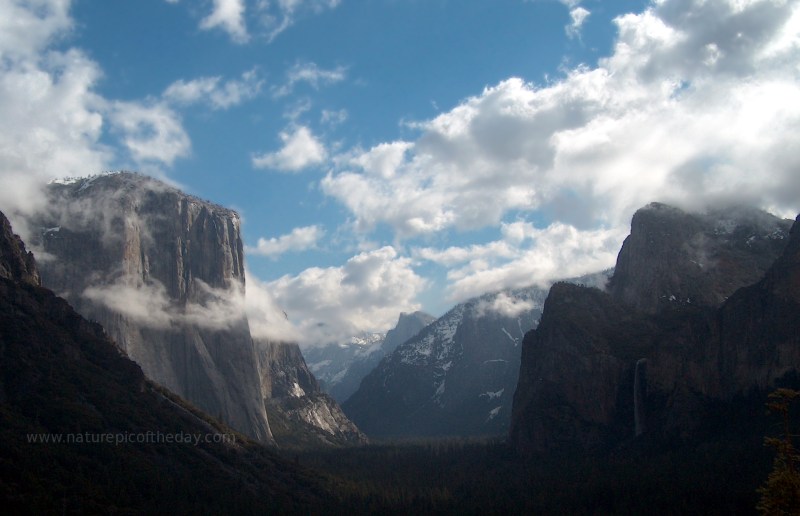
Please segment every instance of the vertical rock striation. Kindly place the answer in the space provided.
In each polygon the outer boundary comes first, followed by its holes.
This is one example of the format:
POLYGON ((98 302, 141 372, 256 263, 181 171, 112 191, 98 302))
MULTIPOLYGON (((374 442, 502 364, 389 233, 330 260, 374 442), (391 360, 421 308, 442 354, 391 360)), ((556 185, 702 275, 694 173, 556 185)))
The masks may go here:
POLYGON ((798 302, 800 230, 797 223, 780 219, 760 211, 740 208, 693 214, 655 203, 634 214, 630 236, 625 240, 606 292, 563 284, 554 285, 546 301, 540 325, 525 336, 519 383, 515 394, 510 438, 524 454, 562 447, 594 448, 645 434, 664 437, 692 437, 708 419, 711 406, 719 406, 754 390, 767 390, 784 376, 800 370, 800 306, 798 302))
POLYGON ((146 375, 244 433, 265 442, 273 442, 261 394, 257 357, 242 304, 244 288, 244 260, 237 213, 185 194, 158 181, 132 173, 115 173, 80 180, 55 182, 50 185, 51 209, 37 221, 42 230, 39 245, 49 259, 41 261, 42 283, 65 297, 83 315, 100 323, 124 351, 141 366, 146 375))

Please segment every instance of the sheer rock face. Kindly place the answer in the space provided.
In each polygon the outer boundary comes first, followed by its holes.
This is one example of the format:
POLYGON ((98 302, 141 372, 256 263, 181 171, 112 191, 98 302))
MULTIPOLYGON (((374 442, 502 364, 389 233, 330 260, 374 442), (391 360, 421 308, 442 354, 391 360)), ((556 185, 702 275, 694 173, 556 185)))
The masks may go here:
POLYGON ((321 391, 318 382, 307 367, 299 346, 294 343, 274 342, 261 339, 255 339, 261 374, 261 392, 268 413, 276 442, 281 447, 304 447, 326 445, 338 446, 366 443, 366 438, 345 415, 335 400, 321 391))
POLYGON ((726 403, 754 389, 767 390, 787 374, 800 370, 800 265, 800 229, 796 222, 790 233, 785 229, 792 221, 781 221, 761 212, 740 210, 693 216, 662 205, 650 206, 635 215, 631 236, 626 241, 607 292, 563 284, 554 285, 547 299, 539 327, 524 338, 519 384, 514 398, 511 439, 523 453, 537 452, 562 447, 593 448, 635 438, 637 426, 642 434, 657 438, 692 437, 710 416, 709 407, 726 403), (699 247, 683 244, 700 239, 707 252, 704 267, 690 268, 699 247), (646 385, 635 394, 636 364, 645 358, 647 365, 646 385), (712 236, 714 227, 725 227, 724 234, 712 236), (638 397, 638 420, 634 409, 638 397))
POLYGON ((153 179, 129 173, 119 173, 50 184, 51 210, 37 221, 42 230, 39 245, 47 258, 40 263, 43 284, 64 296, 84 316, 100 323, 124 351, 141 366, 147 376, 244 433, 265 442, 273 442, 262 399, 255 350, 241 303, 244 287, 243 247, 239 231, 240 220, 235 212, 184 194, 153 179))
POLYGON ((759 280, 783 249, 791 223, 759 210, 740 208, 713 211, 703 214, 691 214, 667 205, 653 203, 633 214, 631 233, 626 239, 619 254, 614 275, 607 286, 614 299, 647 313, 655 313, 666 306, 678 304, 692 304, 706 306, 718 306, 739 288, 759 280))

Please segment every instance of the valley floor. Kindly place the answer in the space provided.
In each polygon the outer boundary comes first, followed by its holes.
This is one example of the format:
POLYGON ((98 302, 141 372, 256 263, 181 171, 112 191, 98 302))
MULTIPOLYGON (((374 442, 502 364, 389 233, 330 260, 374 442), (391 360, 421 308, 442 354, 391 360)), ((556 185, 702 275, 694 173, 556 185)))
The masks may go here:
POLYGON ((326 475, 333 491, 353 514, 670 514, 754 514, 758 498, 757 489, 768 476, 773 455, 758 438, 742 439, 738 436, 730 436, 710 444, 684 445, 668 449, 629 449, 590 455, 535 457, 523 461, 503 440, 440 440, 424 442, 386 443, 360 447, 304 452, 288 456, 302 465, 326 475))

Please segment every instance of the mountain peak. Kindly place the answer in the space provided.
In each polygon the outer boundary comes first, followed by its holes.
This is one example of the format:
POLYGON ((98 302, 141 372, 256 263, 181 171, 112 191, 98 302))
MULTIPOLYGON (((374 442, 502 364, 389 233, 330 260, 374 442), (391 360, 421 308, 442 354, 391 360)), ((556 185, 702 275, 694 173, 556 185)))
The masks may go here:
POLYGON ((692 213, 661 203, 651 203, 635 213, 632 219, 630 235, 626 238, 619 253, 614 275, 609 281, 608 290, 616 300, 649 313, 654 313, 666 307, 687 304, 718 306, 737 289, 758 280, 782 251, 792 223, 755 208, 733 206, 712 209, 704 213, 692 213))

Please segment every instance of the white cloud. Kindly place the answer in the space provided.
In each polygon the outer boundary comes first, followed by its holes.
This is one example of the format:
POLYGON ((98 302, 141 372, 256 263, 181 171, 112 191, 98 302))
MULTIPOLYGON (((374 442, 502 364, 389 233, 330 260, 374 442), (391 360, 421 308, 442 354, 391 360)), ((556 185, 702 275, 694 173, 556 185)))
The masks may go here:
POLYGON ((602 228, 626 228, 633 210, 655 199, 693 207, 723 199, 739 199, 795 212, 800 194, 800 158, 789 149, 800 148, 800 100, 798 22, 799 3, 766 0, 750 2, 663 0, 638 13, 617 18, 619 33, 612 53, 594 68, 578 67, 554 83, 539 87, 515 78, 505 80, 433 119, 417 125, 422 134, 413 142, 388 142, 362 152, 360 157, 333 160, 340 165, 322 181, 322 189, 352 211, 357 229, 368 232, 379 223, 389 224, 402 239, 453 229, 471 229, 497 225, 509 214, 531 212, 582 231, 602 228), (371 156, 388 144, 405 148, 403 159, 384 169, 392 173, 375 174, 371 156))
POLYGON ((424 280, 413 271, 410 259, 399 256, 393 247, 384 247, 376 250, 362 253, 350 259, 341 267, 315 268, 306 269, 297 276, 286 276, 267 284, 267 288, 296 324, 302 333, 301 345, 315 345, 343 339, 363 331, 384 331, 394 324, 400 311, 410 312, 421 308, 415 297, 425 286, 424 280))
POLYGON ((346 109, 335 110, 331 110, 323 109, 321 114, 320 121, 321 123, 330 125, 335 126, 345 122, 348 117, 348 113, 346 109))
POLYGON ((590 11, 582 7, 574 7, 570 12, 571 23, 565 28, 567 35, 571 38, 575 38, 580 36, 580 32, 583 25, 590 15, 590 11))
MULTIPOLYGON (((211 30, 218 29, 227 33, 233 42, 240 44, 247 43, 253 39, 262 37, 270 42, 304 16, 314 14, 320 14, 339 5, 340 0, 252 0, 248 1, 244 0, 206 0, 206 3, 211 3, 211 12, 200 21, 200 28, 204 30, 211 30)), ((169 3, 176 3, 180 0, 165 0, 169 3)))
POLYGON ((546 286, 554 280, 596 272, 613 266, 622 241, 627 234, 627 228, 579 230, 570 225, 556 222, 541 230, 526 222, 515 222, 501 225, 502 239, 483 244, 461 247, 452 247, 442 250, 430 248, 415 248, 412 253, 416 258, 433 262, 447 267, 449 286, 446 293, 449 300, 459 302, 479 295, 483 293, 500 289, 534 285, 546 286))
POLYGON ((324 229, 316 225, 295 228, 288 234, 267 239, 263 238, 259 238, 256 246, 247 248, 248 253, 263 256, 276 257, 287 252, 298 251, 302 251, 315 248, 319 240, 323 237, 325 233, 324 229))
POLYGON ((246 271, 247 283, 245 297, 245 307, 252 337, 258 339, 289 342, 300 342, 303 337, 302 333, 289 321, 288 316, 280 306, 271 292, 268 284, 261 281, 248 271, 246 271))
POLYGON ((273 96, 280 97, 290 94, 298 83, 305 82, 317 90, 321 86, 333 84, 343 81, 346 77, 346 68, 341 66, 331 69, 324 69, 319 67, 316 63, 310 62, 297 62, 287 72, 287 78, 286 83, 279 87, 273 88, 273 96))
POLYGON ((91 286, 84 290, 83 297, 122 315, 145 327, 164 329, 173 327, 190 326, 220 330, 236 328, 243 324, 246 318, 252 337, 295 342, 302 334, 291 324, 270 293, 266 285, 247 273, 248 283, 246 291, 242 284, 234 281, 229 288, 213 288, 198 279, 194 280, 197 287, 192 300, 181 304, 170 298, 164 286, 155 280, 145 283, 134 277, 120 278, 113 283, 91 286))
POLYGON ((29 0, 25 2, 3 0, 0 4, 0 55, 4 60, 9 59, 30 58, 34 57, 51 43, 55 39, 63 35, 72 28, 73 24, 68 12, 70 5, 70 0, 29 0))
POLYGON ((74 24, 69 15, 70 2, 66 0, 34 0, 23 2, 0 1, 0 119, 4 121, 0 129, 0 204, 20 232, 27 232, 22 220, 14 215, 40 209, 45 201, 40 188, 49 178, 84 176, 106 170, 128 160, 120 155, 119 142, 135 160, 145 161, 147 165, 168 164, 189 152, 190 142, 176 114, 164 106, 151 100, 118 102, 104 98, 95 91, 102 74, 101 68, 83 52, 74 48, 56 48, 70 33, 74 24), (119 136, 121 141, 115 140, 106 136, 119 136))
POLYGON ((223 30, 228 33, 232 40, 237 43, 246 43, 250 38, 246 27, 245 14, 246 9, 244 0, 213 0, 213 8, 211 13, 200 22, 200 28, 208 30, 218 28, 223 30))
POLYGON ((0 205, 15 227, 26 238, 27 229, 16 213, 27 213, 42 207, 44 202, 40 189, 43 182, 52 177, 79 175, 106 167, 113 155, 112 150, 99 143, 104 128, 103 99, 93 91, 102 74, 98 66, 79 50, 52 51, 47 48, 68 34, 74 24, 68 15, 69 2, 61 0, 34 0, 27 3, 0 1, 0 152, 0 205))
POLYGON ((223 82, 221 77, 217 76, 209 77, 203 77, 187 81, 179 80, 169 85, 163 94, 163 98, 172 103, 187 105, 202 102, 206 103, 213 109, 227 109, 254 98, 259 94, 264 82, 258 75, 257 71, 253 69, 242 74, 241 80, 230 80, 223 82))
POLYGON ((83 293, 83 297, 129 318, 133 321, 146 327, 164 329, 170 327, 173 323, 173 319, 170 313, 170 305, 166 290, 162 284, 157 282, 151 284, 131 283, 121 281, 110 285, 100 285, 88 287, 83 293))
POLYGON ((503 317, 512 318, 517 317, 524 312, 530 311, 535 307, 535 303, 530 299, 518 298, 511 296, 506 292, 501 292, 489 299, 481 300, 476 304, 474 309, 477 317, 482 317, 490 313, 494 313, 503 317))
POLYGON ((267 40, 271 42, 281 33, 294 24, 297 18, 309 13, 314 14, 319 14, 326 10, 336 8, 341 0, 258 0, 256 4, 257 17, 266 33, 267 40))
POLYGON ((298 125, 293 132, 281 132, 280 137, 284 146, 278 151, 253 156, 252 163, 255 168, 267 168, 285 172, 298 172, 308 167, 319 164, 325 161, 327 157, 327 152, 324 145, 316 138, 308 127, 298 125))
POLYGON ((121 134, 122 142, 128 150, 132 158, 139 164, 158 162, 171 166, 176 158, 188 156, 191 150, 191 142, 181 123, 177 114, 164 103, 156 102, 149 102, 145 103, 135 102, 116 101, 111 104, 109 118, 115 129, 121 134))

